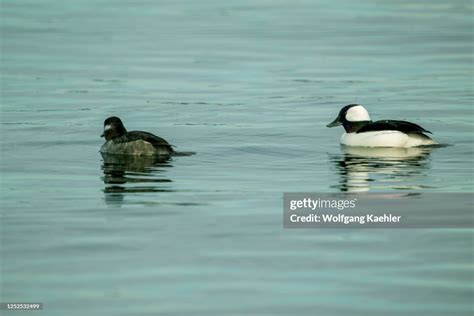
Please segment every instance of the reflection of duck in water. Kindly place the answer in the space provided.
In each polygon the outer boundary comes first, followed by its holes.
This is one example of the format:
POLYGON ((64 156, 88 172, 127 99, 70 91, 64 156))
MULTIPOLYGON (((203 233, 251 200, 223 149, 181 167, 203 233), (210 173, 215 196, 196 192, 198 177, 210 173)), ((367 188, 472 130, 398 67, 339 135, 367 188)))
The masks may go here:
POLYGON ((425 134, 430 132, 418 125, 410 122, 394 120, 388 120, 372 121, 367 111, 362 105, 356 104, 351 104, 342 108, 334 121, 327 125, 327 127, 344 126, 345 132, 341 137, 340 144, 348 146, 377 147, 400 147, 407 148, 421 146, 434 145, 438 143, 425 134))
POLYGON ((430 165, 429 157, 432 149, 431 147, 397 148, 378 148, 360 147, 342 146, 343 155, 334 155, 330 158, 336 167, 341 179, 339 185, 335 186, 342 191, 357 192, 367 191, 375 189, 415 189, 420 187, 415 181, 424 176, 424 172, 429 169, 430 165))
POLYGON ((143 156, 121 155, 115 155, 102 153, 103 161, 102 169, 104 174, 102 179, 106 185, 104 190, 106 202, 112 204, 122 203, 125 194, 156 192, 170 192, 174 191, 168 186, 172 181, 164 176, 167 168, 173 167, 168 157, 158 156, 143 156))

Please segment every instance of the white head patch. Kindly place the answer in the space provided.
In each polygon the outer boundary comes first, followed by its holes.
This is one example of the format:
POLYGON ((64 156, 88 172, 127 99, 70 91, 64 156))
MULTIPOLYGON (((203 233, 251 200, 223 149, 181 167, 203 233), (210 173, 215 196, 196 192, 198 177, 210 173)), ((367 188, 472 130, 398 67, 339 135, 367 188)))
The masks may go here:
POLYGON ((350 108, 346 113, 345 117, 347 121, 355 122, 360 121, 369 121, 371 120, 368 112, 362 105, 358 105, 350 108))
POLYGON ((104 131, 110 130, 112 127, 110 124, 104 126, 104 131))

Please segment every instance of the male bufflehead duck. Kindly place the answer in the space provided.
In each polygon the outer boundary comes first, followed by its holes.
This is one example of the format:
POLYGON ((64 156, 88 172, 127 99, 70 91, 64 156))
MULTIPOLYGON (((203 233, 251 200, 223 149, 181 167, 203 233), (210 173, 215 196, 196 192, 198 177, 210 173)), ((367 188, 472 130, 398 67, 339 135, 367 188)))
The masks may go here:
POLYGON ((401 147, 405 148, 438 144, 424 133, 431 133, 419 125, 405 121, 389 120, 372 121, 367 111, 362 105, 356 104, 351 104, 342 108, 334 121, 327 125, 327 127, 343 126, 346 132, 341 136, 340 143, 349 146, 374 147, 401 147))
POLYGON ((150 133, 141 131, 129 131, 128 133, 119 117, 109 117, 104 122, 104 133, 100 136, 105 138, 106 142, 101 147, 100 152, 106 154, 110 154, 144 156, 170 156, 174 151, 171 145, 167 141, 162 138, 150 133))

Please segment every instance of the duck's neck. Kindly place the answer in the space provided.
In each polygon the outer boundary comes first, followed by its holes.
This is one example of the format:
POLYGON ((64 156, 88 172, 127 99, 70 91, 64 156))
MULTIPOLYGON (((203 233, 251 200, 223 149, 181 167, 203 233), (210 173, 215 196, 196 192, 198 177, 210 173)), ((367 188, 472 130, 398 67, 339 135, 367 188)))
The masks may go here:
POLYGON ((359 130, 364 126, 372 122, 373 121, 367 120, 369 121, 357 121, 353 122, 349 121, 345 121, 343 124, 344 130, 345 128, 346 133, 355 133, 359 130))

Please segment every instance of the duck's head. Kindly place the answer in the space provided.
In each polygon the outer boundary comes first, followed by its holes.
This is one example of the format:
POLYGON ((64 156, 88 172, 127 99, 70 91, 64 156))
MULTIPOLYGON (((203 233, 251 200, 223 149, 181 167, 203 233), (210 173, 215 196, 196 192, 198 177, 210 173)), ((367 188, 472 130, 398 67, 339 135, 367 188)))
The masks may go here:
POLYGON ((335 120, 327 125, 327 127, 334 127, 338 126, 343 125, 347 132, 352 132, 361 125, 371 121, 368 111, 361 105, 357 104, 349 104, 341 109, 338 115, 335 120))
POLYGON ((120 118, 116 117, 108 117, 104 122, 104 131, 101 137, 105 137, 107 141, 117 137, 119 137, 123 135, 127 132, 120 118))

